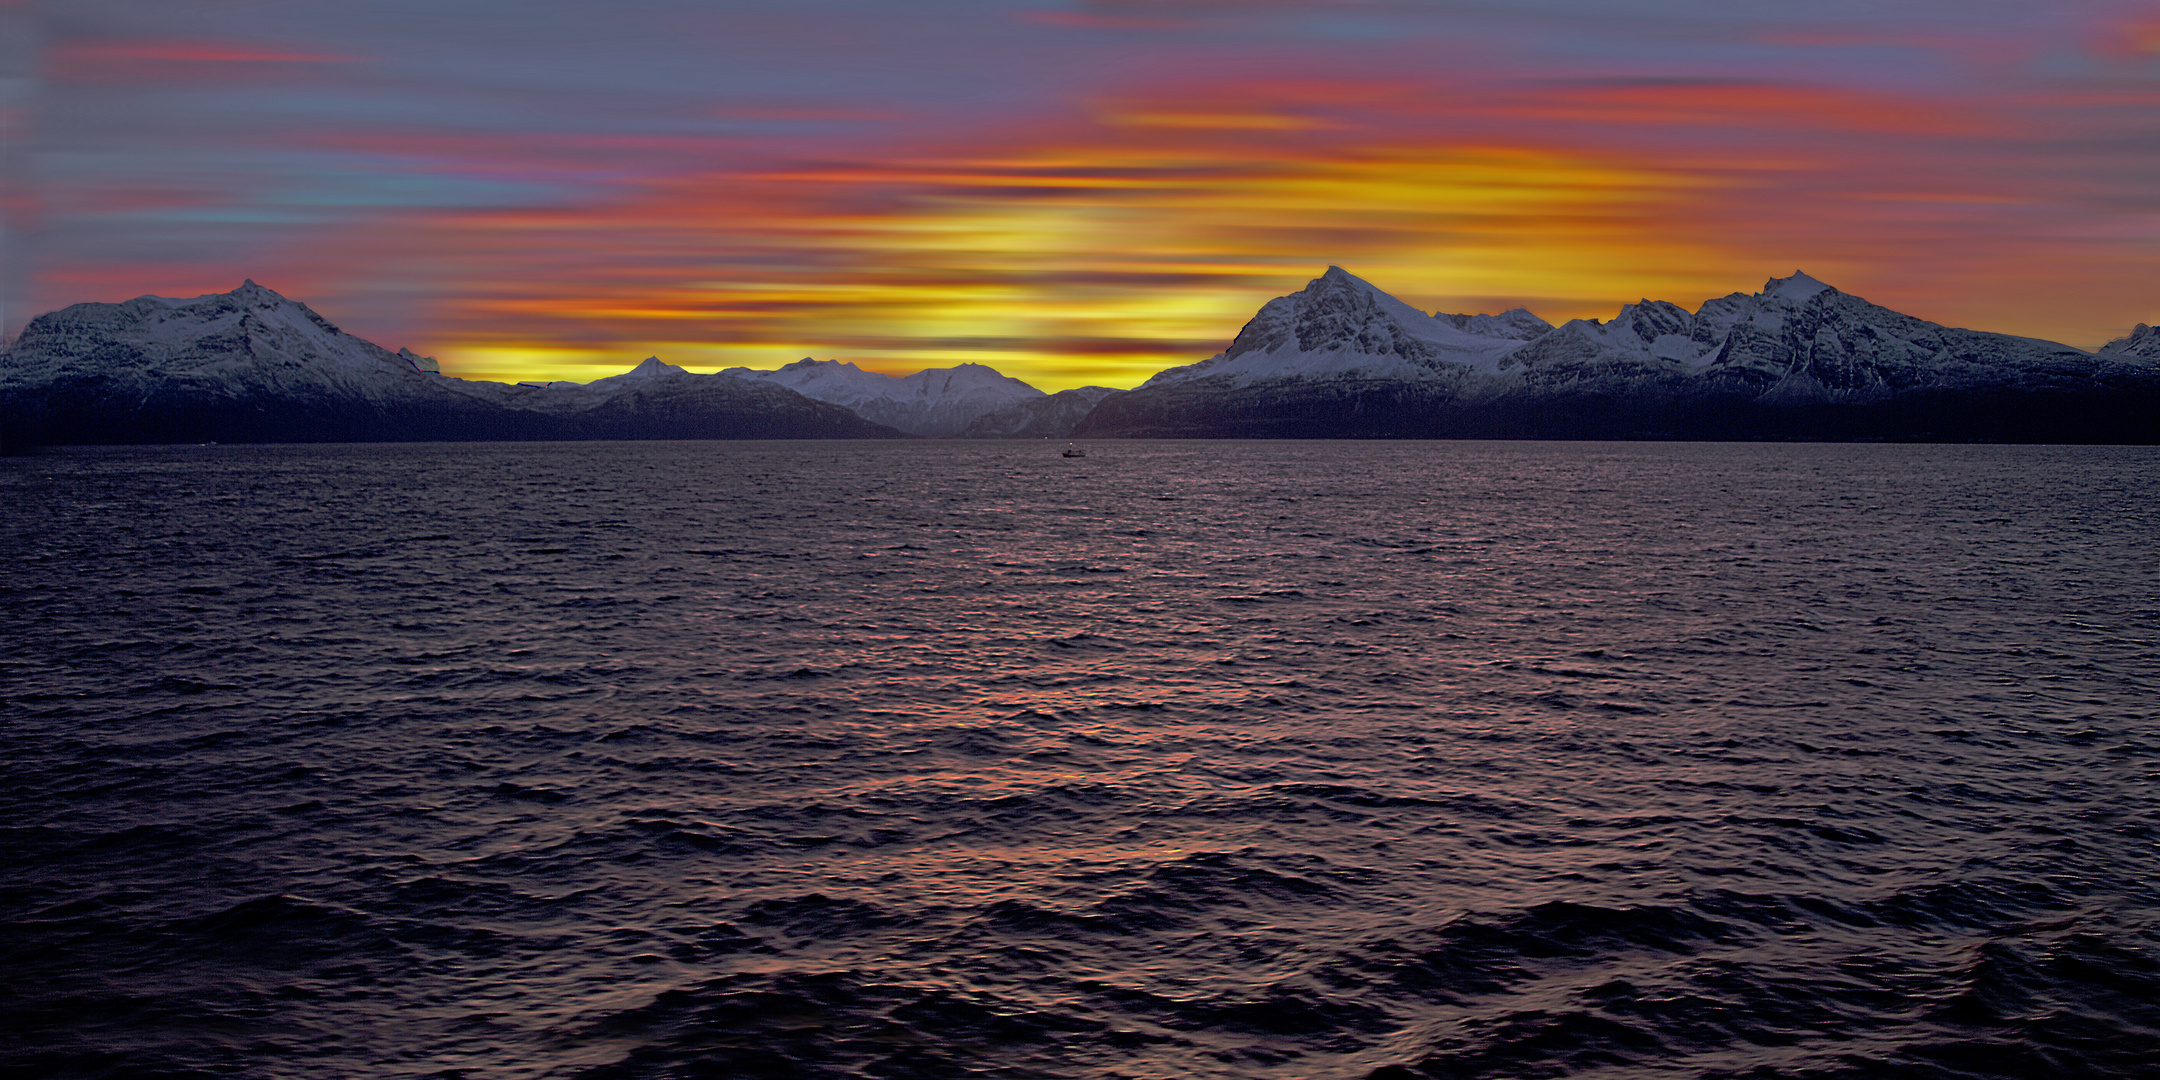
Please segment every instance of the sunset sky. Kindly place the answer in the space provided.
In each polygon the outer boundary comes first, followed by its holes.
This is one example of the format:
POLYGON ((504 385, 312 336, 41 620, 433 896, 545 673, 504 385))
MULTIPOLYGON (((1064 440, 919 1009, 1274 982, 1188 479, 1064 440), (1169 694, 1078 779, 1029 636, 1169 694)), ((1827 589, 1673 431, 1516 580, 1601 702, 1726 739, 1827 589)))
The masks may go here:
POLYGON ((592 379, 652 355, 699 370, 833 357, 891 373, 977 361, 1049 388, 1122 385, 1217 352, 1259 305, 1337 263, 1425 310, 1491 311, 1522 304, 1549 319, 1605 315, 1641 296, 1694 304, 1801 268, 1847 291, 1926 319, 2095 347, 2160 311, 2160 4, 2094 0, 912 0, 619 0, 0 0, 0 64, 5 64, 6 328, 69 302, 225 291, 252 277, 388 348, 408 346, 469 377, 592 379))

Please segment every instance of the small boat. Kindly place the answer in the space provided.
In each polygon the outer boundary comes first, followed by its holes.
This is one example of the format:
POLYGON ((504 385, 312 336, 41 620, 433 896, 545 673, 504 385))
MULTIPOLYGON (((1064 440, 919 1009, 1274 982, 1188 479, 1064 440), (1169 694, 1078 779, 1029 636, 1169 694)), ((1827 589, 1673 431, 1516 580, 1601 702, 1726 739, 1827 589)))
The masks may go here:
POLYGON ((1086 451, 1078 448, 1069 443, 1062 453, 1062 457, 1073 458, 1080 458, 1086 456, 1086 451))

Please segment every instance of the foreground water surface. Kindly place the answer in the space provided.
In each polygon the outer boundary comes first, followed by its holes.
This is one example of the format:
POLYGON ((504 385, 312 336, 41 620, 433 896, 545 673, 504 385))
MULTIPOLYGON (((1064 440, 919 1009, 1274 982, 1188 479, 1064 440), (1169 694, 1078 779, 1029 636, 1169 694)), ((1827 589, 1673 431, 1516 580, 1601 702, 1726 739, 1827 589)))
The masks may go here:
POLYGON ((2160 1075, 2160 568, 2160 454, 2151 448, 1480 443, 1103 443, 1070 460, 1046 444, 910 442, 80 448, 0 461, 0 1075, 34 1077, 345 1077, 1912 1078, 2160 1075))

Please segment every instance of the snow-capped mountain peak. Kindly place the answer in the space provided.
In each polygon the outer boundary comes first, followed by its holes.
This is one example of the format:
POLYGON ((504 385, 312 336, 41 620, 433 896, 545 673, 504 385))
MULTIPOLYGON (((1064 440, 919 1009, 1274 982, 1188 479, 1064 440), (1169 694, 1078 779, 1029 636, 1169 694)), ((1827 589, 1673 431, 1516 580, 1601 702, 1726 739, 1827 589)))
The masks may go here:
POLYGON ((648 388, 662 384, 697 377, 684 368, 664 362, 655 356, 647 358, 624 372, 596 379, 581 386, 574 383, 525 383, 521 386, 574 389, 586 394, 611 395, 648 388))
POLYGON ((237 394, 258 383, 321 383, 345 394, 375 400, 401 393, 406 380, 423 375, 423 365, 346 333, 309 308, 249 279, 233 291, 183 298, 143 296, 117 304, 83 303, 38 317, 26 326, 0 379, 37 382, 63 371, 98 372, 145 386, 180 378, 219 393, 237 394), (262 359, 273 356, 294 358, 299 364, 264 366, 262 359))
POLYGON ((36 317, 0 357, 0 415, 10 422, 0 434, 61 442, 365 440, 459 438, 610 438, 891 436, 898 433, 781 388, 693 374, 655 358, 588 386, 560 383, 510 385, 443 376, 433 361, 405 350, 394 353, 337 328, 309 308, 251 280, 231 291, 184 299, 143 296, 118 304, 84 303, 36 317))
POLYGON ((2099 350, 2102 355, 2135 357, 2143 359, 2160 359, 2160 329, 2139 322, 2128 336, 2109 342, 2099 350))
POLYGON ((1224 352, 1205 362, 1161 372, 1134 392, 1106 397, 1073 429, 1079 435, 1283 437, 1445 435, 1488 437, 1798 437, 2059 438, 2105 432, 2107 438, 2151 439, 2160 381, 2160 331, 2144 326, 2095 355, 2053 342, 1947 327, 1880 307, 1802 272, 1766 281, 1761 291, 1708 299, 1695 311, 1649 299, 1626 305, 1610 320, 1578 319, 1538 333, 1539 320, 1445 315, 1420 319, 1352 275, 1333 267, 1301 292, 1267 302, 1224 352))
POLYGON ((690 374, 686 369, 663 362, 656 356, 647 358, 622 375, 613 378, 631 378, 648 379, 690 374))
POLYGON ((1280 379, 1324 379, 1395 378, 1426 381, 1455 379, 1472 370, 1496 370, 1499 359, 1537 333, 1543 321, 1525 311, 1500 317, 1428 315, 1335 265, 1299 292, 1270 301, 1242 328, 1225 352, 1202 363, 1161 371, 1143 385, 1158 387, 1200 382, 1218 386, 1239 386, 1280 379))
POLYGON ((1796 305, 1805 303, 1824 291, 1834 291, 1832 287, 1797 269, 1794 274, 1785 278, 1772 278, 1767 281, 1760 295, 1766 299, 1777 300, 1796 305))
POLYGON ((1305 294, 1321 302, 1318 306, 1343 306, 1346 302, 1360 308, 1370 307, 1414 325, 1430 317, 1424 312, 1407 304, 1338 266, 1330 265, 1319 279, 1308 285, 1305 294))
POLYGON ((945 438, 961 434, 979 417, 1021 401, 1044 396, 1040 390, 982 364, 966 363, 947 368, 929 368, 901 377, 863 370, 853 363, 834 360, 819 361, 808 357, 771 371, 742 367, 726 369, 722 374, 784 386, 810 398, 843 406, 868 419, 919 435, 945 438))

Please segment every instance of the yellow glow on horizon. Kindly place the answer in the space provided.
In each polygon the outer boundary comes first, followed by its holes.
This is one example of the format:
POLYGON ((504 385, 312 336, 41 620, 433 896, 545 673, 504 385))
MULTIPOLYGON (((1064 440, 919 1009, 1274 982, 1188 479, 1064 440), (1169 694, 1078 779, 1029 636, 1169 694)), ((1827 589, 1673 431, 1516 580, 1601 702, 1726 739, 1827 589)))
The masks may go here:
POLYGON ((445 224, 441 261, 455 266, 470 246, 475 270, 436 312, 432 336, 450 371, 589 380, 653 355, 688 368, 776 367, 809 355, 893 374, 977 361, 1051 391, 1086 384, 1131 387, 1161 368, 1201 361, 1223 349, 1258 308, 1337 264, 1419 308, 1474 313, 1524 305, 1549 321, 1608 316, 1636 297, 1695 304, 1800 269, 1874 301, 1938 322, 2046 336, 2073 318, 2051 311, 2131 305, 2137 286, 2104 258, 2032 284, 2016 321, 1974 306, 1972 280, 2060 246, 2028 192, 1992 177, 1897 156, 1930 129, 1983 136, 2015 125, 1988 111, 1838 90, 1746 84, 1560 87, 1480 98, 1392 85, 1267 83, 1160 89, 937 149, 903 146, 767 170, 658 178, 607 204, 487 213, 445 224), (1659 125, 1745 132, 1766 112, 1812 140, 1713 139, 1677 153, 1659 125), (1598 142, 1533 137, 1539 123, 1592 123, 1598 142), (1463 115, 1490 121, 1440 138, 1463 115))
POLYGON ((506 382, 567 380, 581 382, 624 372, 638 361, 620 362, 611 350, 543 345, 456 345, 442 350, 436 357, 444 373, 464 378, 506 382))
POLYGON ((1085 384, 1132 386, 1166 366, 1197 362, 1221 350, 1261 305, 1337 264, 1414 303, 1434 305, 1451 296, 1540 298, 1534 308, 1551 320, 1612 310, 1608 298, 1651 288, 1708 296, 1729 289, 1735 261, 1711 244, 1673 235, 1691 197, 1729 181, 1582 154, 1507 145, 1372 146, 1300 157, 1232 130, 1203 145, 1047 146, 992 157, 778 172, 716 200, 707 186, 682 183, 594 220, 517 226, 577 236, 646 237, 664 254, 697 247, 741 256, 744 266, 700 266, 681 278, 632 271, 573 290, 547 278, 512 283, 519 293, 470 300, 460 308, 458 342, 441 350, 446 368, 476 377, 591 380, 652 356, 695 370, 778 366, 808 355, 898 374, 933 366, 981 362, 1051 391, 1085 384), (587 340, 574 345, 506 342, 497 336, 506 323, 545 339, 556 325, 587 340), (757 195, 783 205, 759 213, 757 195))

